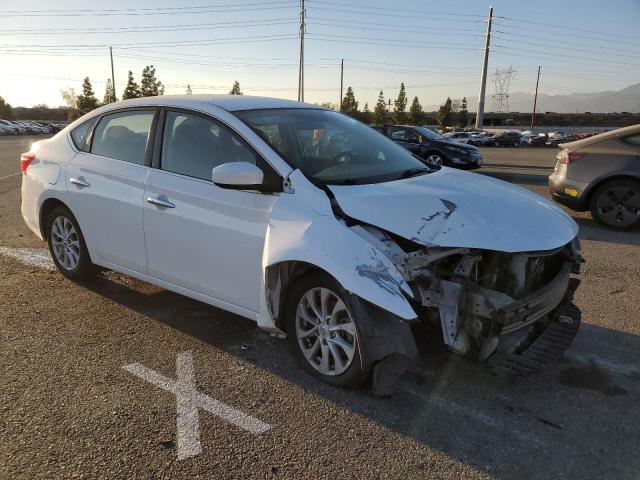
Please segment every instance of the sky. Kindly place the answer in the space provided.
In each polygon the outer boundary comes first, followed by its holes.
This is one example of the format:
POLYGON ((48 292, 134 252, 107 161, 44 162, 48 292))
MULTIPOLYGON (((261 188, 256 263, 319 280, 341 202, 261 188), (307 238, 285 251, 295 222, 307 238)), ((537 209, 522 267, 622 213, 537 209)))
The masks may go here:
MULTIPOLYGON (((361 109, 367 102, 372 109, 381 89, 386 99, 397 97, 400 83, 404 81, 409 99, 418 96, 423 106, 438 105, 445 99, 478 96, 488 6, 495 7, 488 73, 511 67, 516 71, 510 86, 510 92, 533 92, 538 65, 542 66, 539 91, 550 95, 618 90, 640 81, 640 0, 538 0, 525 2, 512 0, 461 0, 455 1, 407 0, 392 2, 380 0, 342 2, 336 0, 306 0, 305 71, 305 101, 338 103, 340 95, 340 61, 344 59, 344 87, 352 86, 361 109)), ((64 105, 59 90, 73 87, 79 93, 84 76, 90 76, 97 98, 104 97, 105 81, 111 76, 109 45, 113 47, 116 93, 120 97, 130 69, 138 82, 144 65, 154 64, 159 79, 166 85, 166 94, 183 94, 189 83, 194 93, 227 93, 236 79, 245 94, 297 99, 300 0, 118 0, 98 3, 76 0, 38 0, 15 2, 0 0, 0 95, 13 106, 64 105)), ((488 79, 487 94, 494 93, 493 81, 488 79)))

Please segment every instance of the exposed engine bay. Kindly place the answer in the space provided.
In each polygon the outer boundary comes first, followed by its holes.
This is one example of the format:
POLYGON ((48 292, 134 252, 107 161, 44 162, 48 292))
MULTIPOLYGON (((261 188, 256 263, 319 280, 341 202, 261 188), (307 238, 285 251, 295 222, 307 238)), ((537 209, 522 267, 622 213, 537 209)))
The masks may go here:
MULTIPOLYGON (((496 351, 501 337, 528 327, 535 332, 542 332, 547 324, 560 316, 557 311, 560 304, 569 304, 580 281, 571 275, 579 273, 582 259, 577 238, 567 245, 550 251, 510 253, 464 248, 426 247, 383 231, 376 227, 358 224, 350 228, 373 244, 396 264, 414 293, 412 301, 421 320, 440 321, 444 342, 452 352, 469 357, 481 362, 486 360, 496 351)), ((525 349, 535 338, 528 334, 512 348, 525 349)), ((559 321, 574 322, 565 315, 559 321)))

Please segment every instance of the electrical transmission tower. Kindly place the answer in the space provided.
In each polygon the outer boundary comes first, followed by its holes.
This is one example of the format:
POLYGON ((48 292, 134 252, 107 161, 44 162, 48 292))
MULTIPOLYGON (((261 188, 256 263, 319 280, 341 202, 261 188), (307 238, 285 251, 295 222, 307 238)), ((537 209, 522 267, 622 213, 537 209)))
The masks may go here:
POLYGON ((493 108, 494 112, 509 112, 509 93, 510 83, 517 71, 510 67, 507 69, 499 70, 497 69, 491 76, 495 86, 495 93, 493 96, 493 108))

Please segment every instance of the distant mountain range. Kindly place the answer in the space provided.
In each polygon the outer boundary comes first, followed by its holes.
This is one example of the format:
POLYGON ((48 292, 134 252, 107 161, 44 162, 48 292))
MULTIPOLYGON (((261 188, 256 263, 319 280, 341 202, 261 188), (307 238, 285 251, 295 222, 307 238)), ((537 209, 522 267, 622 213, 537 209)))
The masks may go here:
MULTIPOLYGON (((536 112, 543 113, 547 111, 561 113, 577 113, 590 112, 595 113, 618 112, 625 112, 640 113, 640 82, 618 91, 606 91, 590 93, 580 93, 561 95, 549 95, 539 92, 536 112)), ((531 112, 533 103, 533 93, 515 92, 509 94, 509 111, 514 112, 531 112)), ((493 111, 492 92, 487 92, 485 112, 493 111)), ((478 96, 468 97, 469 111, 476 111, 478 96)), ((429 105, 424 108, 425 111, 437 111, 440 105, 429 105)))

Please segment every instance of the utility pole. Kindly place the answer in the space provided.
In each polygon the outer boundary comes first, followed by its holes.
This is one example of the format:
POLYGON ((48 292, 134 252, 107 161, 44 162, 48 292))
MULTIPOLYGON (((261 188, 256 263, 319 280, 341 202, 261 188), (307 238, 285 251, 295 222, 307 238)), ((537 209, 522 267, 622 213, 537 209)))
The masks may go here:
POLYGON ((306 14, 305 7, 305 0, 301 0, 300 27, 300 41, 299 74, 298 102, 304 102, 304 45, 305 23, 305 18, 306 14))
POLYGON ((540 76, 541 66, 538 67, 536 86, 535 91, 535 93, 533 107, 531 123, 531 129, 533 129, 535 124, 535 120, 537 103, 538 89, 540 76))
POLYGON ((112 48, 110 45, 110 58, 111 64, 112 84, 114 101, 116 100, 115 78, 114 75, 113 55, 112 54, 112 48))
POLYGON ((480 89, 476 119, 475 128, 477 131, 483 127, 485 101, 486 83, 489 53, 491 32, 493 13, 493 7, 489 7, 489 14, 487 22, 487 29, 485 43, 484 55, 480 89))
POLYGON ((340 89, 340 93, 339 110, 341 113, 342 109, 343 91, 343 85, 344 65, 344 59, 342 59, 341 62, 341 70, 340 89))

